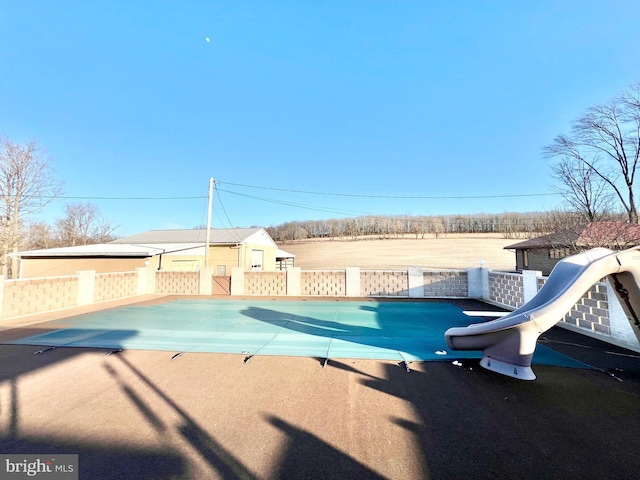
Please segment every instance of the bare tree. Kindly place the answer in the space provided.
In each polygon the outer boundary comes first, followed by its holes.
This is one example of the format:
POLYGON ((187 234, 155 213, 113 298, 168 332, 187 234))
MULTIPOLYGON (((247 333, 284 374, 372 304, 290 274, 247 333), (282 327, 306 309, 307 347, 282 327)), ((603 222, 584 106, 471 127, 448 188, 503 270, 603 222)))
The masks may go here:
POLYGON ((90 203, 81 204, 77 203, 65 205, 66 217, 56 220, 55 225, 56 238, 60 246, 73 246, 107 242, 115 239, 114 233, 117 227, 102 217, 101 213, 98 207, 90 203))
POLYGON ((640 225, 621 220, 625 215, 621 215, 617 220, 613 216, 608 220, 593 222, 585 222, 584 216, 579 212, 563 210, 548 211, 545 219, 548 229, 552 232, 549 236, 549 240, 553 247, 559 249, 567 248, 571 251, 578 251, 601 247, 619 250, 640 244, 640 225))
POLYGON ((608 184, 603 181, 601 177, 595 173, 594 168, 572 158, 565 157, 552 167, 553 175, 562 185, 560 193, 571 208, 576 212, 582 215, 586 221, 590 222, 606 219, 613 209, 613 196, 608 188, 608 184))
POLYGON ((23 227, 22 241, 21 243, 23 248, 32 249, 45 249, 52 248, 59 246, 52 227, 47 223, 40 221, 35 221, 33 222, 26 222, 23 227))
POLYGON ((576 162, 585 166, 583 172, 599 177, 604 184, 610 188, 626 212, 629 222, 638 223, 638 214, 634 190, 635 175, 640 157, 640 83, 637 83, 607 103, 589 108, 584 115, 572 124, 571 135, 560 135, 554 139, 553 143, 543 149, 546 156, 566 161, 570 166, 576 162))
MULTIPOLYGON (((62 184, 54 178, 49 160, 42 151, 40 147, 34 140, 23 145, 11 142, 8 138, 1 136, 0 144, 0 232, 2 236, 0 242, 0 253, 1 273, 6 276, 9 272, 9 266, 8 253, 17 252, 19 247, 19 232, 21 221, 30 215, 39 211, 61 193, 62 184)), ((15 255, 11 262, 12 271, 16 273, 18 266, 18 259, 15 255)))

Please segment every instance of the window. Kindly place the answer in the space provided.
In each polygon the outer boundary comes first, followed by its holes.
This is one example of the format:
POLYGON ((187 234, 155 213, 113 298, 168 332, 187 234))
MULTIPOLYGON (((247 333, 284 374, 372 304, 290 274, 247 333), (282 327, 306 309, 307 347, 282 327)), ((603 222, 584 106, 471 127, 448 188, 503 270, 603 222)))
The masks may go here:
POLYGON ((549 250, 549 258, 554 259, 559 259, 564 258, 571 255, 570 249, 568 248, 553 248, 549 250))
POLYGON ((263 269, 263 264, 264 252, 261 250, 252 250, 252 258, 251 263, 252 261, 251 267, 252 271, 262 271, 263 269))
POLYGON ((173 271, 198 271, 199 264, 197 260, 189 259, 181 259, 177 260, 171 260, 168 270, 173 271))

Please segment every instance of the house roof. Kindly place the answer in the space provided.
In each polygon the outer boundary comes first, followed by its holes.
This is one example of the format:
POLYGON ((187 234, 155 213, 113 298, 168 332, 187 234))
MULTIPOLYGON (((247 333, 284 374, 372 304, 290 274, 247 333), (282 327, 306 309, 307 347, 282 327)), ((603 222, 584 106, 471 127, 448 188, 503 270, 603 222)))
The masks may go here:
MULTIPOLYGON (((191 243, 204 244, 206 241, 206 229, 179 229, 175 230, 152 230, 115 240, 108 243, 115 244, 141 244, 145 245, 161 243, 163 244, 174 243, 191 243)), ((210 229, 210 244, 234 244, 243 243, 251 236, 263 230, 262 228, 237 228, 233 229, 210 229)))
MULTIPOLYGON (((24 258, 45 257, 148 257, 159 254, 172 253, 200 248, 202 251, 197 254, 204 254, 204 248, 206 241, 206 229, 185 229, 181 230, 153 230, 122 238, 107 243, 17 252, 16 256, 24 258)), ((276 245, 268 234, 263 228, 242 228, 238 229, 211 229, 210 238, 210 245, 236 245, 242 243, 259 242, 263 244, 276 245)))
POLYGON ((195 248, 193 244, 177 244, 148 246, 127 244, 96 244, 27 251, 20 251, 17 255, 24 258, 31 257, 99 257, 149 257, 157 254, 166 253, 171 253, 195 248))
POLYGON ((276 250, 276 258, 295 258, 295 254, 290 253, 285 251, 278 248, 276 250))
POLYGON ((533 238, 524 241, 509 245, 504 247, 504 249, 520 249, 541 248, 545 248, 553 246, 559 244, 557 243, 562 237, 558 234, 550 234, 542 236, 533 238))
POLYGON ((598 246, 620 249, 640 245, 640 225, 616 221, 608 221, 606 222, 593 222, 575 229, 550 234, 534 238, 506 246, 505 249, 513 249, 520 250, 524 249, 547 248, 562 246, 572 246, 590 248, 598 246))

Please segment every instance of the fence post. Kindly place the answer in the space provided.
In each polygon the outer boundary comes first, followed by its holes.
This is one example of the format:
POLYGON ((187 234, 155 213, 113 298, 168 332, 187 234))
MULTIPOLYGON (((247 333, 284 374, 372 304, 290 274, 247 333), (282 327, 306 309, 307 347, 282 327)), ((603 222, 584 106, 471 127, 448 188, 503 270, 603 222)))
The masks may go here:
POLYGON ((291 267, 286 270, 286 295, 291 296, 301 296, 301 267, 291 267))
POLYGON ((213 267, 207 267, 200 269, 199 274, 199 295, 213 295, 213 267))
POLYGON ((349 297, 357 297, 361 296, 360 271, 360 267, 346 267, 345 274, 345 295, 349 297))
POLYGON ((423 269, 419 267, 408 267, 408 296, 411 298, 415 298, 424 297, 424 282, 423 269))
POLYGON ((96 274, 95 270, 77 271, 78 279, 77 304, 78 306, 87 305, 94 303, 95 297, 95 278, 96 274))
POLYGON ((523 301, 525 305, 530 300, 538 293, 538 286, 537 281, 538 277, 542 276, 542 271, 524 270, 522 271, 523 289, 523 301))
POLYGON ((244 272, 244 268, 240 267, 232 267, 231 278, 231 295, 244 295, 245 288, 244 285, 244 276, 245 278, 244 272))
POLYGON ((467 269, 468 279, 468 297, 476 299, 489 300, 490 298, 489 277, 490 269, 481 267, 477 268, 471 268, 467 269))
POLYGON ((146 268, 147 270, 147 293, 154 294, 156 293, 156 289, 157 269, 154 267, 147 264, 146 268))
POLYGON ((148 285, 147 278, 147 267, 136 267, 137 279, 137 289, 136 291, 137 295, 143 295, 149 293, 147 283, 148 285))

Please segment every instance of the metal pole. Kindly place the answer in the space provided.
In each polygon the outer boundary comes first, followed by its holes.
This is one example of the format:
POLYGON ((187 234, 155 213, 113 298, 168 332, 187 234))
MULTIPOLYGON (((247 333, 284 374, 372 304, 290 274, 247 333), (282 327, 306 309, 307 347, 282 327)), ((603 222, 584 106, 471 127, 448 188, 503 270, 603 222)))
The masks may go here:
POLYGON ((205 268, 209 267, 209 256, 210 234, 211 226, 212 204, 214 180, 212 176, 209 181, 208 207, 207 226, 206 233, 205 256, 205 268))

